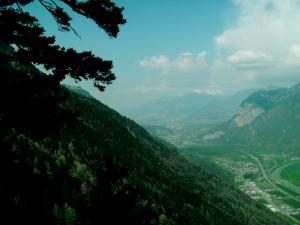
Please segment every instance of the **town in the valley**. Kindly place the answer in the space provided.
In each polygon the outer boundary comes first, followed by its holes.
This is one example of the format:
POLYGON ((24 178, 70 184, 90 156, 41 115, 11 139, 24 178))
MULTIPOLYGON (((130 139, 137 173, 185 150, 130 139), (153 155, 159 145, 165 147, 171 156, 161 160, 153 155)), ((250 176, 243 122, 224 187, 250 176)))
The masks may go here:
POLYGON ((240 151, 236 150, 237 153, 232 153, 225 156, 224 157, 216 156, 212 159, 215 163, 224 169, 230 171, 235 177, 235 186, 257 201, 263 204, 272 211, 281 215, 280 216, 290 221, 291 224, 298 224, 300 219, 300 158, 283 154, 249 153, 246 151, 240 151))

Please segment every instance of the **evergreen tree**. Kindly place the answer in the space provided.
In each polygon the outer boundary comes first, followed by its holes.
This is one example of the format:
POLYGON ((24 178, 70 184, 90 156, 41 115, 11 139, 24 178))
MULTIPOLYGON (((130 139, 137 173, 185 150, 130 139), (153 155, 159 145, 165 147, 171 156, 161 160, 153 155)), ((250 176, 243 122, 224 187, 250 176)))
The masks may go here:
MULTIPOLYGON (((79 82, 83 79, 92 80, 95 87, 101 91, 104 91, 106 85, 110 85, 116 77, 111 70, 113 67, 112 61, 104 60, 94 55, 90 51, 86 52, 78 52, 72 48, 68 49, 55 45, 55 36, 49 37, 44 35, 45 30, 39 24, 37 19, 28 13, 23 11, 22 7, 33 2, 35 0, 1 0, 0 3, 0 61, 1 83, 3 87, 0 93, 2 98, 11 92, 10 98, 5 101, 0 110, 0 122, 2 126, 2 132, 6 132, 11 127, 20 128, 22 132, 26 132, 41 136, 46 136, 58 130, 63 124, 68 122, 77 115, 67 111, 61 112, 57 107, 66 97, 66 93, 62 93, 59 86, 60 82, 69 76, 79 82), (44 74, 35 69, 34 65, 42 65, 49 73, 44 74), (10 102, 14 102, 13 106, 10 102)), ((122 14, 124 7, 119 7, 109 0, 96 0, 84 2, 80 2, 76 0, 61 0, 66 6, 71 8, 75 12, 93 20, 99 27, 105 31, 110 38, 115 38, 119 31, 119 25, 127 23, 122 14)), ((73 31, 78 35, 70 22, 72 19, 64 9, 57 5, 56 1, 38 0, 51 14, 56 22, 61 31, 73 31)))

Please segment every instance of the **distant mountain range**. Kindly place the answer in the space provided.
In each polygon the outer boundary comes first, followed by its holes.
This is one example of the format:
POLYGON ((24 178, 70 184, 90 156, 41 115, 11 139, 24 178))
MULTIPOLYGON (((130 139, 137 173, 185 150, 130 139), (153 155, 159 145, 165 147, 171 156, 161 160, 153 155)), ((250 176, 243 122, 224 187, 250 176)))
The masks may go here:
POLYGON ((252 94, 240 104, 236 114, 227 122, 218 127, 213 129, 201 136, 203 141, 211 142, 221 144, 230 144, 246 146, 252 146, 258 148, 270 149, 284 151, 295 151, 300 149, 300 82, 298 84, 290 88, 282 88, 277 90, 263 91, 258 91, 252 94))
MULTIPOLYGON (((256 88, 257 89, 252 89, 240 91, 232 95, 225 95, 218 91, 202 91, 196 90, 192 93, 181 96, 162 97, 158 99, 148 102, 132 110, 132 111, 126 115, 141 124, 148 124, 155 125, 160 124, 167 125, 171 122, 178 121, 196 121, 199 123, 224 122, 231 118, 236 112, 241 102, 251 94, 262 89, 256 88)), ((280 88, 275 86, 269 86, 263 90, 272 90, 280 88)))

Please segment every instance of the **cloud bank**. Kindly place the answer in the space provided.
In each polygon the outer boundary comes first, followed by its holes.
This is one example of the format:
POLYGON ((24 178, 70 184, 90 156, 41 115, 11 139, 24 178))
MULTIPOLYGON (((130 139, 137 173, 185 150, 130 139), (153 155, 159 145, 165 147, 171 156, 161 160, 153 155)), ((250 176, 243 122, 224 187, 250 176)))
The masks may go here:
POLYGON ((206 52, 202 50, 202 53, 196 55, 192 53, 188 52, 181 54, 180 54, 172 60, 169 56, 164 55, 156 56, 152 56, 149 60, 148 56, 145 60, 139 61, 139 65, 149 70, 157 70, 162 74, 186 73, 193 72, 198 70, 203 67, 207 66, 207 63, 205 59, 206 52))
MULTIPOLYGON (((216 59, 208 63, 204 56, 208 53, 204 51, 199 54, 195 54, 188 52, 176 56, 162 55, 148 57, 139 61, 139 65, 148 71, 157 74, 157 91, 161 90, 162 85, 179 87, 183 85, 190 88, 201 87, 201 89, 210 89, 221 90, 228 93, 247 88, 264 87, 270 84, 281 86, 290 86, 300 82, 300 0, 232 0, 233 5, 238 12, 233 24, 219 35, 214 37, 212 41, 215 47, 216 53, 216 59), (172 79, 162 79, 163 75, 172 75, 172 79)), ((140 90, 149 91, 147 85, 140 90)), ((152 86, 150 90, 156 89, 152 86)))
POLYGON ((237 50, 241 50, 245 51, 250 50, 257 52, 262 52, 267 53, 276 57, 285 54, 288 49, 294 44, 300 44, 300 28, 299 24, 300 20, 300 1, 298 0, 233 0, 234 6, 240 10, 236 19, 236 23, 231 28, 226 30, 221 35, 214 37, 214 42, 217 49, 221 50, 231 48, 237 50))

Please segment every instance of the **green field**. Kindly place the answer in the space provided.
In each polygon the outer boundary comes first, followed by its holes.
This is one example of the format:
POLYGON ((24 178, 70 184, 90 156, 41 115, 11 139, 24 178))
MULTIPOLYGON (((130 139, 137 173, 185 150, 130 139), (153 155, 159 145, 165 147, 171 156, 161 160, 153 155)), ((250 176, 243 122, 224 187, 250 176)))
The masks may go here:
POLYGON ((280 200, 272 200, 273 203, 278 206, 282 204, 283 204, 285 203, 280 200))
POLYGON ((239 181, 235 183, 235 187, 239 187, 244 185, 244 181, 239 181))
POLYGON ((256 152, 252 152, 251 155, 252 155, 259 158, 260 160, 262 158, 261 154, 263 153, 256 152))
POLYGON ((256 184, 262 189, 269 189, 274 188, 267 182, 261 182, 256 184))
POLYGON ((271 159, 269 163, 268 168, 269 169, 273 168, 276 164, 274 160, 271 159))
POLYGON ((280 158, 275 158, 273 159, 277 162, 277 166, 278 166, 286 161, 284 160, 286 159, 280 158))
POLYGON ((257 203, 258 202, 262 204, 271 204, 269 202, 264 199, 257 199, 257 203))
POLYGON ((286 195, 279 191, 272 191, 268 192, 269 194, 278 196, 279 197, 286 197, 286 195))
POLYGON ((300 208, 300 202, 297 201, 293 199, 289 198, 285 199, 282 199, 282 201, 294 208, 296 208, 294 209, 300 208))
POLYGON ((283 214, 281 214, 277 215, 291 224, 295 224, 295 221, 291 219, 287 216, 283 214))
POLYGON ((297 215, 293 215, 291 216, 298 220, 300 221, 300 215, 299 214, 297 215))
POLYGON ((299 196, 300 194, 297 193, 279 184, 277 184, 275 185, 284 191, 294 196, 299 196))
POLYGON ((236 152, 231 147, 225 146, 226 147, 220 146, 209 146, 203 147, 195 146, 191 146, 189 147, 181 148, 180 147, 179 152, 193 154, 199 154, 205 156, 205 157, 210 156, 222 156, 226 155, 231 152, 236 152))
POLYGON ((285 180, 295 185, 300 187, 300 163, 295 163, 283 169, 282 170, 280 174, 280 177, 285 180))
POLYGON ((230 153, 225 156, 232 158, 231 159, 231 160, 241 162, 247 162, 251 161, 251 158, 247 155, 246 155, 243 153, 230 153))

